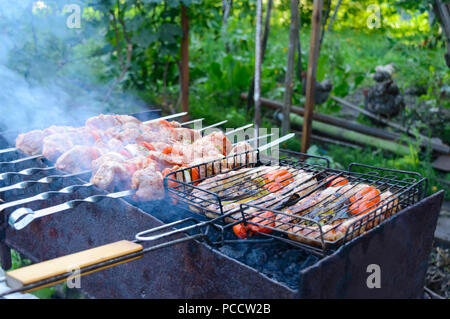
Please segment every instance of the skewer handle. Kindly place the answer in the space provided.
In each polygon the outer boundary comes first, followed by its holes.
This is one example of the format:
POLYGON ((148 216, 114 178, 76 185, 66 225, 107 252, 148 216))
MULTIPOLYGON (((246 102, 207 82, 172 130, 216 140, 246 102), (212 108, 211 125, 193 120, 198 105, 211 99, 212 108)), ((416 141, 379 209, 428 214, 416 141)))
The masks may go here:
MULTIPOLYGON (((40 210, 34 211, 32 209, 23 207, 20 208, 11 213, 8 219, 8 222, 11 227, 16 230, 21 230, 27 226, 36 219, 49 215, 61 212, 66 210, 71 209, 83 203, 96 203, 106 198, 119 198, 129 196, 135 194, 137 190, 129 190, 103 195, 94 195, 87 197, 83 199, 74 199, 58 205, 45 208, 40 210)), ((85 185, 91 186, 90 183, 85 185)))
POLYGON ((84 275, 115 266, 116 265, 140 258, 143 255, 138 253, 143 251, 143 246, 137 243, 125 240, 121 240, 113 243, 97 247, 72 254, 35 264, 10 271, 5 274, 5 278, 7 285, 13 289, 20 289, 28 286, 33 285, 30 291, 53 285, 77 274, 84 275), (119 259, 121 260, 113 263, 114 259, 119 259), (84 271, 88 267, 93 270, 84 271), (130 258, 120 258, 130 255, 130 258), (99 267, 92 269, 97 264, 99 267))

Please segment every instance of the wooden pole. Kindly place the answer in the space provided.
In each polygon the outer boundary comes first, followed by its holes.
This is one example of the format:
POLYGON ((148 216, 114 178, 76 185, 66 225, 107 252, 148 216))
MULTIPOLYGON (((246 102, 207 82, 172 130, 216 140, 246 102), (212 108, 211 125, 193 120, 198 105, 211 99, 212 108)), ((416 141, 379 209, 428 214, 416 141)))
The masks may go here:
MULTIPOLYGON (((409 147, 405 145, 399 144, 395 142, 370 136, 335 126, 320 122, 316 121, 312 121, 312 127, 316 131, 318 131, 339 139, 342 139, 353 142, 358 144, 367 145, 377 149, 381 149, 392 152, 392 153, 404 156, 410 154, 409 147)), ((304 126, 304 119, 300 116, 296 114, 290 114, 292 125, 304 126)))
POLYGON ((295 53, 297 46, 297 41, 299 41, 298 27, 299 19, 298 20, 299 13, 298 9, 299 5, 299 0, 291 0, 290 10, 291 14, 289 37, 288 51, 287 60, 287 67, 285 79, 284 105, 282 113, 283 114, 281 131, 283 135, 289 133, 290 127, 290 123, 289 116, 292 103, 292 97, 294 81, 294 75, 295 53))
POLYGON ((256 132, 255 136, 259 136, 259 129, 261 125, 261 113, 260 90, 261 68, 261 35, 262 13, 262 0, 257 0, 257 10, 256 14, 257 16, 256 27, 255 50, 255 60, 254 99, 254 116, 255 128, 256 132))
MULTIPOLYGON (((189 112, 189 70, 188 66, 189 60, 189 26, 186 6, 182 5, 181 8, 181 26, 182 30, 181 47, 180 54, 181 58, 180 73, 181 103, 182 112, 189 112)), ((189 113, 183 117, 183 121, 186 121, 189 117, 189 113)))
POLYGON ((310 49, 306 82, 307 82, 306 89, 306 97, 304 123, 302 131, 301 147, 301 151, 306 153, 310 145, 311 127, 312 118, 314 106, 314 95, 316 78, 317 64, 319 54, 320 42, 321 14, 323 4, 323 0, 314 0, 312 19, 312 24, 310 44, 310 49))
MULTIPOLYGON (((330 94, 330 98, 342 105, 350 108, 360 113, 365 115, 370 118, 374 119, 385 125, 387 125, 414 137, 414 134, 408 129, 396 123, 390 121, 378 115, 372 113, 349 102, 341 98, 331 95, 330 94)), ((450 149, 448 145, 441 143, 436 142, 429 138, 421 134, 418 134, 418 137, 427 143, 431 144, 433 149, 445 153, 449 153, 450 149)))
MULTIPOLYGON (((262 41, 261 56, 262 54, 261 60, 261 64, 263 63, 267 46, 268 38, 270 31, 270 20, 273 3, 273 0, 268 0, 266 13, 265 20, 265 24, 263 36, 262 41)), ((253 99, 254 89, 255 79, 255 75, 253 75, 249 88, 249 91, 247 101, 246 109, 247 113, 248 111, 253 104, 254 103, 253 99)))

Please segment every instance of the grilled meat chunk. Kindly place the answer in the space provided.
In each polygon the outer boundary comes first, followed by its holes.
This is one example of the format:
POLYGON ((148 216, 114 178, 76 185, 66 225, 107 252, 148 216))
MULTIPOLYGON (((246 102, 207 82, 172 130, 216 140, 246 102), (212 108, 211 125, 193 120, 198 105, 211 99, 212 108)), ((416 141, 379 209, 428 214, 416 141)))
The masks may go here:
POLYGON ((90 146, 85 146, 77 145, 64 153, 59 157, 55 164, 56 168, 68 172, 75 173, 80 172, 86 170, 90 170, 92 167, 92 162, 98 158, 101 154, 101 150, 90 146))
POLYGON ((142 201, 159 200, 163 199, 165 194, 164 189, 163 180, 163 176, 156 165, 149 165, 149 166, 141 170, 135 172, 132 177, 132 181, 131 186, 133 189, 137 189, 136 196, 138 199, 142 201))
POLYGON ((69 137, 68 139, 66 134, 60 134, 56 134, 50 135, 44 138, 43 143, 42 154, 50 161, 55 162, 58 158, 60 156, 65 152, 71 149, 75 145, 69 137))
POLYGON ((105 131, 111 128, 119 127, 127 123, 135 123, 137 124, 142 123, 138 119, 132 116, 126 115, 107 115, 101 114, 97 116, 89 118, 85 123, 86 127, 105 131))
POLYGON ((16 147, 25 153, 29 155, 36 155, 42 153, 42 146, 44 138, 50 135, 55 134, 63 134, 69 132, 73 132, 74 128, 66 126, 54 126, 54 125, 42 130, 35 130, 21 134, 20 133, 16 139, 16 147))
POLYGON ((16 140, 16 147, 25 153, 29 155, 36 155, 42 153, 42 141, 45 136, 44 132, 41 130, 35 130, 25 133, 19 134, 16 140))
POLYGON ((257 159, 256 152, 251 152, 254 150, 252 146, 247 142, 246 141, 242 141, 240 142, 239 142, 233 147, 228 155, 230 157, 228 160, 228 164, 233 166, 240 165, 245 165, 249 163, 256 163, 257 159), (245 153, 239 156, 232 156, 238 154, 242 154, 240 153, 245 153), (244 154, 247 153, 246 155, 244 154))

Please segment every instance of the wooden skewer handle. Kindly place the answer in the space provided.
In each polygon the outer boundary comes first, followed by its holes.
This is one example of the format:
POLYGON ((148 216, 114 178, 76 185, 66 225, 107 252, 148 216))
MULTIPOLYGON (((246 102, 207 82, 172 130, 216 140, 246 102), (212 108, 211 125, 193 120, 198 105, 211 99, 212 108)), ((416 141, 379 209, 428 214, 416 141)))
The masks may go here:
MULTIPOLYGON (((121 257, 138 252, 143 250, 143 246, 139 244, 126 240, 122 240, 109 244, 97 247, 72 254, 13 270, 6 273, 6 284, 13 289, 23 288, 22 287, 40 282, 60 275, 78 270, 84 275, 88 273, 83 273, 83 269, 87 267, 112 260, 116 258, 121 257)), ((113 263, 103 267, 94 270, 96 271, 114 266, 119 263, 113 263)), ((53 281, 52 285, 57 283, 53 281)), ((89 273, 95 272, 91 270, 89 273)), ((45 286, 49 286, 48 282, 45 286)), ((132 260, 137 259, 132 257, 132 260)))

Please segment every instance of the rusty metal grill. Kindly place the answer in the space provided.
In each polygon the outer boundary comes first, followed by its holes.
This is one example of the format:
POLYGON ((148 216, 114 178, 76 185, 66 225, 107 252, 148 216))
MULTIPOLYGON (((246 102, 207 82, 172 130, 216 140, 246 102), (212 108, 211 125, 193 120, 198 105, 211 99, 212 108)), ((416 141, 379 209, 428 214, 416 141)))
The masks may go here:
POLYGON ((279 162, 272 158, 263 158, 256 150, 242 154, 238 154, 223 160, 217 160, 197 165, 171 173, 164 179, 167 192, 174 202, 184 203, 192 211, 211 217, 223 216, 228 228, 242 222, 246 225, 259 226, 258 234, 284 241, 314 253, 324 255, 384 221, 400 210, 416 203, 424 197, 427 180, 417 173, 390 169, 385 169, 354 163, 346 170, 330 169, 327 159, 301 153, 281 151, 281 158, 279 162), (262 190, 269 182, 262 177, 272 170, 275 163, 292 174, 279 182, 287 182, 275 192, 262 190), (362 196, 350 203, 349 198, 357 196, 360 188, 369 186, 373 187, 380 191, 379 202, 359 208, 362 196), (312 158, 323 160, 323 165, 309 163, 312 158), (336 185, 339 178, 345 178, 349 184, 336 185), (303 200, 307 201, 299 210, 291 211, 303 200), (191 180, 194 174, 199 174, 199 179, 191 180), (225 186, 219 190, 217 186, 220 182, 225 186), (356 209, 360 209, 358 214, 351 215, 356 209), (241 191, 243 196, 234 196, 241 191), (303 174, 304 178, 295 179, 303 174), (270 216, 264 215, 271 211, 270 216))
MULTIPOLYGON (((362 297, 416 297, 421 295, 426 262, 442 197, 442 191, 419 202, 424 196, 427 181, 418 174, 354 164, 346 170, 330 169, 328 159, 280 149, 281 159, 277 161, 256 151, 248 152, 187 168, 173 173, 164 180, 169 198, 180 204, 175 206, 165 202, 151 203, 136 203, 130 200, 108 199, 95 204, 84 204, 72 209, 71 213, 49 216, 35 222, 25 231, 16 231, 6 225, 11 206, 3 211, 0 222, 0 258, 5 266, 10 261, 9 248, 14 248, 36 262, 129 237, 141 229, 165 226, 181 218, 190 217, 196 226, 207 225, 212 228, 196 229, 176 237, 184 242, 161 251, 156 250, 137 261, 86 277, 83 288, 90 296, 102 298, 195 297, 231 297, 281 298, 330 296, 334 298, 343 296, 362 297), (262 212, 268 211, 282 215, 285 208, 324 188, 325 179, 333 175, 346 178, 354 184, 366 183, 394 192, 395 198, 351 224, 341 240, 327 242, 325 230, 313 244, 289 238, 289 232, 266 224, 262 212), (231 208, 230 199, 251 180, 234 184, 236 188, 225 189, 220 192, 202 187, 201 182, 225 172, 247 169, 247 174, 255 173, 257 179, 272 164, 288 169, 296 177, 301 169, 310 175, 304 182, 315 180, 314 187, 282 187, 283 199, 270 199, 268 194, 258 203, 248 201, 231 208), (365 267, 368 261, 380 264, 386 275, 382 290, 367 290, 365 267), (274 229, 269 233, 261 233, 245 240, 238 239, 229 229, 240 223, 274 229), (192 211, 218 218, 211 224, 205 222, 209 219, 198 214, 198 219, 192 211), (180 206, 189 210, 181 213, 180 206), (255 217, 261 217, 260 222, 255 222, 255 217), (304 191, 301 196, 295 196, 300 191, 304 191), (391 243, 387 250, 385 242, 391 243)), ((44 182, 34 183, 37 176, 44 178, 65 172, 49 170, 46 160, 36 159, 28 162, 19 162, 12 167, 8 164, 0 165, 0 172, 11 172, 0 177, 0 196, 7 200, 2 206, 13 200, 24 199, 31 195, 51 190, 57 192, 62 187, 83 184, 85 176, 56 178, 48 184, 44 182), (33 184, 21 189, 9 189, 10 184, 30 180, 33 184), (45 169, 27 173, 30 165, 45 169)), ((28 204, 32 209, 41 209, 66 201, 104 193, 95 187, 84 187, 71 194, 59 194, 28 204)), ((292 226, 307 228, 319 224, 319 233, 322 226, 313 216, 321 214, 319 210, 306 212, 303 216, 290 216, 292 226)), ((0 153, 0 161, 7 162, 24 156, 20 153, 0 153)), ((243 193, 241 199, 252 194, 243 193)))

